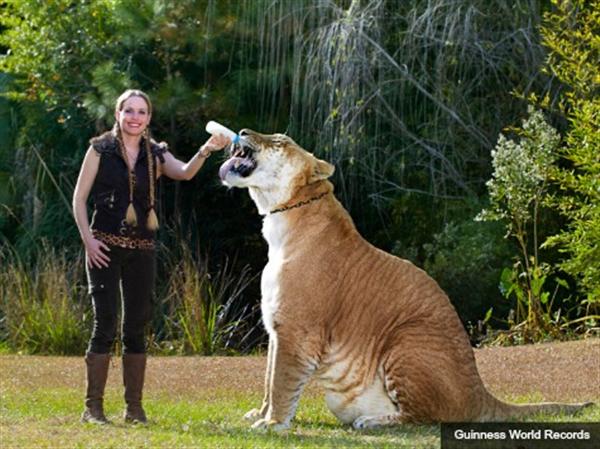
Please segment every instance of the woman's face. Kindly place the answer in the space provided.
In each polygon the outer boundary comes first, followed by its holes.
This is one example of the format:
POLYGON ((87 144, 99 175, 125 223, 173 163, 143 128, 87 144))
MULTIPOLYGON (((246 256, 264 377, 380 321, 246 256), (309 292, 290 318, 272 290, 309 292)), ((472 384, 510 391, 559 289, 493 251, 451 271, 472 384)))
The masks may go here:
POLYGON ((151 116, 148 105, 144 99, 144 98, 137 96, 132 96, 124 101, 120 110, 116 112, 115 116, 122 132, 131 136, 140 136, 150 123, 151 116))

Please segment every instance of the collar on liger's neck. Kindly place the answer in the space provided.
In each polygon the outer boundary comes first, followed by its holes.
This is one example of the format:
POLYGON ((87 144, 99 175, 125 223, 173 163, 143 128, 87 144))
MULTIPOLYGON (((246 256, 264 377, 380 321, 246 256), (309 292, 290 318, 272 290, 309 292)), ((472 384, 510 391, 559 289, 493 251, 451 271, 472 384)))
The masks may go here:
POLYGON ((288 206, 286 206, 272 210, 269 213, 270 215, 301 207, 309 204, 313 202, 321 199, 325 196, 331 192, 327 191, 313 197, 288 206))

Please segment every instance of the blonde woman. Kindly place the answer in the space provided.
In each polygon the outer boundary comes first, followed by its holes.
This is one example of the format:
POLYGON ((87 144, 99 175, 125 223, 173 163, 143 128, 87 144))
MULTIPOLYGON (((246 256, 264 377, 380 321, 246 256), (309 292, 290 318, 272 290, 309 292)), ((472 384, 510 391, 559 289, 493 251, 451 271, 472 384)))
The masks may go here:
POLYGON ((152 105, 148 96, 140 90, 127 90, 116 101, 114 126, 112 130, 92 139, 80 171, 73 198, 74 215, 86 252, 86 269, 94 313, 94 327, 85 358, 87 379, 87 390, 82 421, 98 424, 108 423, 103 410, 103 395, 108 373, 110 353, 116 334, 118 304, 122 303, 123 376, 126 406, 124 417, 127 422, 146 423, 147 419, 141 403, 146 363, 146 345, 144 339, 144 329, 151 316, 151 306, 155 280, 155 235, 158 225, 155 209, 157 179, 162 175, 177 180, 189 180, 196 174, 213 151, 218 151, 230 143, 226 137, 212 136, 186 164, 169 153, 166 143, 156 143, 149 135, 149 126, 152 115, 152 105), (86 203, 91 194, 94 208, 91 224, 88 219, 86 203))

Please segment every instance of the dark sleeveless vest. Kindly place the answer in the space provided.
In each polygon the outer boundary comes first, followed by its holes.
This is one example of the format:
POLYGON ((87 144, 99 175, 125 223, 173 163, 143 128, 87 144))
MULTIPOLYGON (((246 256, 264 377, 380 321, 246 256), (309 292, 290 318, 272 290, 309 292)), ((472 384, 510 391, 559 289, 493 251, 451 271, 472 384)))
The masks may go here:
MULTIPOLYGON (((116 137, 113 132, 109 131, 90 140, 91 146, 100 156, 99 168, 91 192, 94 208, 90 227, 92 231, 96 231, 117 236, 138 239, 155 239, 155 232, 147 229, 146 224, 147 216, 150 208, 148 163, 144 137, 140 143, 140 150, 134 168, 133 204, 138 218, 138 226, 130 226, 125 221, 126 210, 129 204, 129 192, 128 167, 121 153, 116 137)), ((156 173, 157 158, 164 164, 164 154, 168 148, 167 144, 163 142, 159 143, 151 140, 153 182, 155 182, 155 193, 157 192, 156 173)))

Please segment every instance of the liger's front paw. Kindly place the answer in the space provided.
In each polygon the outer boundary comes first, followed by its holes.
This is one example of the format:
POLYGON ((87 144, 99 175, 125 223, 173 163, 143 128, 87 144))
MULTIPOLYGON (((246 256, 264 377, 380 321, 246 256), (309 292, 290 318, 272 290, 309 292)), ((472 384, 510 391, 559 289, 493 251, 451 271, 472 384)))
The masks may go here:
POLYGON ((278 432, 283 431, 289 429, 289 424, 279 422, 275 420, 269 420, 261 418, 252 425, 252 429, 265 430, 270 430, 278 432))
POLYGON ((244 419, 252 423, 254 423, 263 417, 262 413, 261 413, 260 409, 255 408, 251 410, 244 415, 244 419))

